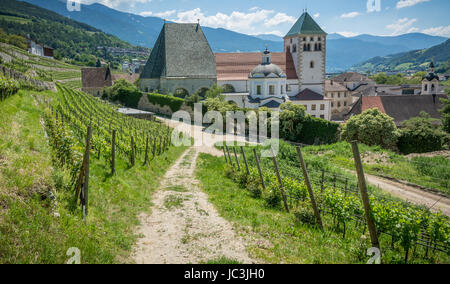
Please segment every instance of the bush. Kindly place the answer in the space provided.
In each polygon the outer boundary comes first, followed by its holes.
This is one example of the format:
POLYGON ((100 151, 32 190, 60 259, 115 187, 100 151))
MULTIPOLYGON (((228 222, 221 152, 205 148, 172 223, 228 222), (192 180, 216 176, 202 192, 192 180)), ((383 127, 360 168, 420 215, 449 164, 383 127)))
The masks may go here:
MULTIPOLYGON (((443 109, 441 110, 440 110, 442 117, 442 121, 443 129, 448 133, 450 133, 450 100, 448 99, 441 99, 441 100, 444 105, 443 109)), ((450 96, 450 92, 447 88, 447 92, 450 96)))
POLYGON ((268 192, 265 193, 264 199, 268 207, 269 206, 271 208, 278 208, 280 207, 282 198, 280 193, 279 191, 279 187, 278 183, 274 180, 269 184, 268 188, 268 192))
POLYGON ((309 209, 308 208, 306 204, 303 205, 298 207, 294 213, 295 216, 297 220, 304 224, 311 225, 316 225, 316 219, 314 213, 309 209))
POLYGON ((0 101, 1 101, 12 95, 13 95, 19 91, 20 85, 16 80, 11 79, 0 76, 0 101))
POLYGON ((139 101, 143 95, 138 88, 133 84, 129 82, 124 79, 120 79, 115 82, 113 86, 104 89, 102 98, 107 99, 114 102, 118 101, 122 104, 127 107, 133 108, 137 108, 139 101))
POLYGON ((417 153, 424 153, 442 150, 442 148, 446 135, 436 124, 438 120, 431 118, 429 114, 422 112, 420 117, 412 118, 409 120, 402 123, 401 134, 399 138, 398 145, 399 150, 404 154, 417 153))
POLYGON ((399 133, 393 119, 387 115, 382 113, 377 108, 373 108, 351 118, 342 126, 341 139, 349 142, 356 141, 363 143, 369 146, 373 146, 377 145, 389 149, 396 149, 399 133))
POLYGON ((185 100, 175 97, 153 93, 151 94, 147 94, 148 99, 150 103, 160 105, 161 107, 168 106, 169 106, 172 111, 173 112, 177 112, 182 106, 185 101, 185 100))

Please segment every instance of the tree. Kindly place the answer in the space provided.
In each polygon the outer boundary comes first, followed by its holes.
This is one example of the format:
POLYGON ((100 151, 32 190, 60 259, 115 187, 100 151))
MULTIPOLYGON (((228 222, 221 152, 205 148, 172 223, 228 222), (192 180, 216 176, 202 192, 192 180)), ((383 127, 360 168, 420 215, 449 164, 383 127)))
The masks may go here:
POLYGON ((137 108, 139 101, 143 95, 138 88, 133 84, 124 79, 118 79, 112 87, 105 88, 103 94, 103 99, 107 99, 111 101, 116 102, 117 101, 126 106, 132 108, 137 108))
POLYGON ((374 108, 366 111, 359 115, 354 116, 347 121, 342 127, 341 134, 341 139, 350 142, 355 140, 370 146, 377 145, 390 149, 396 149, 397 142, 399 136, 399 132, 392 117, 382 113, 378 109, 374 108))
POLYGON ((101 63, 100 59, 97 59, 96 66, 97 67, 101 67, 102 66, 101 63))
POLYGON ((206 92, 205 97, 208 98, 217 98, 221 101, 224 101, 225 99, 223 95, 222 96, 223 91, 222 87, 221 87, 216 84, 215 84, 207 91, 206 92))
POLYGON ((398 143, 398 148, 403 154, 432 152, 441 150, 447 134, 439 127, 437 127, 438 121, 439 120, 431 118, 429 114, 422 111, 419 117, 412 118, 402 123, 401 134, 398 143))
POLYGON ((297 105, 290 102, 289 103, 285 103, 281 105, 280 110, 281 110, 280 117, 280 128, 281 134, 280 132, 281 137, 285 138, 291 141, 296 141, 300 134, 302 130, 302 123, 306 116, 305 106, 301 105, 297 105))

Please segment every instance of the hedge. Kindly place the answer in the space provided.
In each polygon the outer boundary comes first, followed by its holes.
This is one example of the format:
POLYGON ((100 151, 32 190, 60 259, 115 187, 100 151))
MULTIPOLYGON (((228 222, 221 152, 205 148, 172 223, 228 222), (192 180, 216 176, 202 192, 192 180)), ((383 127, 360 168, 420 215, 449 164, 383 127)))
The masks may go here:
POLYGON ((148 100, 151 103, 155 105, 157 104, 161 106, 161 107, 168 106, 169 106, 172 111, 173 112, 177 112, 182 106, 185 101, 184 99, 179 98, 171 96, 158 94, 156 93, 150 93, 152 94, 147 94, 148 100))
POLYGON ((338 134, 339 124, 325 120, 320 118, 316 118, 309 115, 307 115, 302 122, 302 129, 299 136, 294 142, 296 142, 310 145, 317 144, 332 144, 338 142, 338 134))

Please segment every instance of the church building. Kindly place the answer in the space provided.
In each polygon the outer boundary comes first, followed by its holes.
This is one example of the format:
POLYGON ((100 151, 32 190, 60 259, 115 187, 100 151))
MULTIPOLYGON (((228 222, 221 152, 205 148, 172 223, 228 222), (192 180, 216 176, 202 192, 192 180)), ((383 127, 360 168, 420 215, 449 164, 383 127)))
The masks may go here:
POLYGON ((272 109, 279 109, 280 105, 286 102, 304 105, 308 114, 313 116, 331 120, 331 100, 325 97, 326 34, 310 15, 305 11, 284 38, 284 53, 272 53, 267 49, 262 53, 217 53, 216 57, 218 84, 226 90, 225 99, 240 106, 249 108, 268 107, 272 109))

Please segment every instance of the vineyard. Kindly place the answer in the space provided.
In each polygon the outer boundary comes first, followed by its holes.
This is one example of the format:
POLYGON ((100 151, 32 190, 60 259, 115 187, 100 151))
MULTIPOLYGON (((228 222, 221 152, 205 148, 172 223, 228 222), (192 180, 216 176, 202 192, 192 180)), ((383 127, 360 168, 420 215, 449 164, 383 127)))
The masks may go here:
POLYGON ((118 113, 114 107, 87 94, 58 85, 58 93, 54 100, 45 100, 38 97, 36 98, 46 109, 44 117, 46 131, 49 137, 49 142, 53 152, 54 163, 67 169, 71 174, 77 200, 79 196, 83 209, 87 210, 88 200, 89 174, 89 165, 90 155, 94 155, 99 160, 103 160, 110 167, 111 175, 118 175, 115 164, 118 156, 129 161, 131 168, 138 163, 146 165, 168 150, 170 146, 171 129, 158 122, 134 119, 118 113))
POLYGON ((6 78, 0 75, 0 101, 2 101, 8 97, 18 92, 20 86, 18 82, 12 79, 6 78))
MULTIPOLYGON (((282 143, 281 152, 275 159, 269 158, 259 158, 256 150, 248 147, 234 148, 223 147, 225 158, 228 165, 227 175, 237 182, 242 188, 246 188, 252 197, 263 200, 267 206, 282 209, 293 214, 303 223, 318 227, 322 227, 315 215, 305 179, 301 169, 298 156, 295 147, 282 143)), ((389 254, 399 254, 399 249, 403 250, 403 258, 405 263, 419 259, 441 259, 437 261, 448 263, 450 254, 450 222, 447 216, 437 213, 433 213, 426 208, 421 208, 405 202, 395 200, 374 188, 369 188, 370 203, 372 208, 372 215, 381 244, 381 250, 385 253, 389 250, 389 254)), ((358 232, 363 235, 367 232, 367 224, 357 180, 353 177, 326 168, 317 157, 310 159, 306 159, 309 173, 308 177, 312 185, 316 203, 321 217, 329 227, 323 230, 332 230, 340 233, 343 239, 358 232)))

